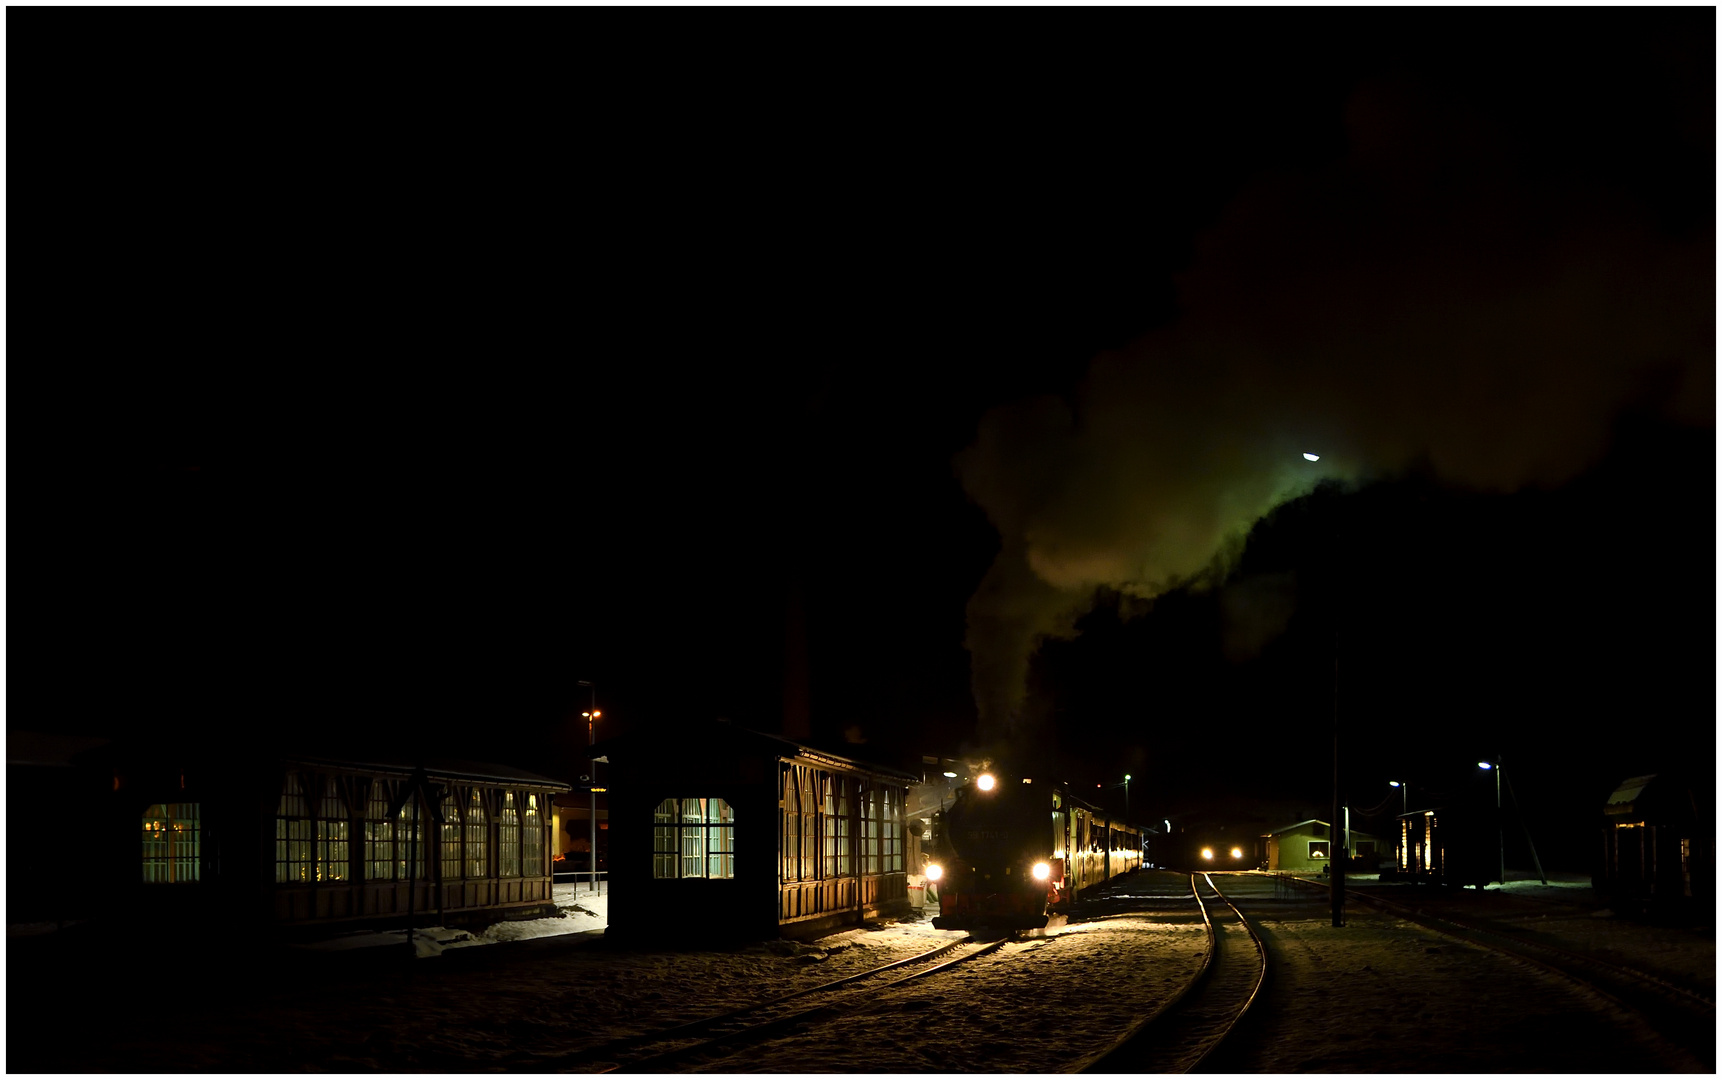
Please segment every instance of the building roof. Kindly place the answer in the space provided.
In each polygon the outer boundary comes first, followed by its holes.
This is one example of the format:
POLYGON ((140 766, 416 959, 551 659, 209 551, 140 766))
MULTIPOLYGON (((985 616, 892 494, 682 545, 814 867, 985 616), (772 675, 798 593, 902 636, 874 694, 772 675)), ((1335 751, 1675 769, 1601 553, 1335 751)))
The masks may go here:
POLYGON ((616 760, 618 753, 623 760, 645 747, 655 754, 663 755, 666 746, 673 745, 698 754, 698 746, 719 743, 754 747, 762 752, 788 758, 801 757, 841 768, 902 781, 907 784, 919 783, 923 778, 920 774, 834 752, 777 735, 758 732, 723 721, 677 728, 675 740, 637 735, 626 735, 599 742, 592 748, 592 753, 616 760))
POLYGON ((92 762, 124 761, 139 762, 193 761, 222 770, 257 768, 272 762, 341 768, 406 776, 423 767, 428 776, 459 780, 527 785, 557 791, 570 790, 568 783, 511 765, 465 759, 438 748, 418 749, 411 746, 392 748, 328 738, 275 737, 234 745, 221 741, 163 746, 154 741, 135 739, 118 740, 86 751, 77 757, 92 762))
POLYGON ((1327 827, 1329 823, 1316 819, 1307 819, 1272 830, 1263 835, 1271 836, 1294 831, 1308 825, 1314 824, 1327 827))
POLYGON ((1605 815, 1631 815, 1645 788, 1656 778, 1656 773, 1625 779, 1610 796, 1605 803, 1604 810, 1605 815))

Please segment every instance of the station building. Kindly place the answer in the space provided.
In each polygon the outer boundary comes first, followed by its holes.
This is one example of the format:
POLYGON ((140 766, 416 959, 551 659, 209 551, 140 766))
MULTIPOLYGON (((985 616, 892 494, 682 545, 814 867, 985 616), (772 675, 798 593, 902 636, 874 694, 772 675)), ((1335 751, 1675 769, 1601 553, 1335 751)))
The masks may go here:
POLYGON ((519 768, 428 755, 336 753, 305 747, 173 749, 133 742, 109 744, 80 758, 78 773, 99 783, 97 828, 122 900, 147 915, 271 926, 288 932, 405 923, 471 925, 552 914, 550 803, 569 785, 519 768))
POLYGON ((609 787, 610 934, 617 937, 750 938, 815 936, 874 918, 903 915, 909 911, 906 798, 919 775, 716 721, 677 729, 650 739, 626 735, 598 744, 609 787))

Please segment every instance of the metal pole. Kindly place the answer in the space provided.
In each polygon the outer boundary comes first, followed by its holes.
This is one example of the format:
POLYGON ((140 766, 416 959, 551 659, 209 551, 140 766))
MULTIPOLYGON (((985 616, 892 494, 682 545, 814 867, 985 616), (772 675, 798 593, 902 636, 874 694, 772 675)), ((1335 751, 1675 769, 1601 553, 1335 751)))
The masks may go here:
POLYGON ((589 773, 590 777, 589 834, 589 893, 596 893, 596 865, 597 861, 596 826, 596 765, 591 750, 595 743, 595 721, 597 713, 595 701, 595 687, 592 687, 591 710, 588 718, 589 738, 589 773))
POLYGON ((1503 888, 1505 884, 1504 869, 1504 832, 1502 826, 1501 780, 1501 757, 1497 755, 1494 772, 1496 777, 1498 848, 1498 879, 1503 888))
POLYGON ((1332 813, 1330 819, 1330 902, 1332 927, 1343 926, 1344 882, 1344 864, 1341 851, 1335 846, 1338 836, 1341 812, 1340 791, 1339 655, 1338 608, 1335 604, 1333 707, 1333 774, 1332 813))

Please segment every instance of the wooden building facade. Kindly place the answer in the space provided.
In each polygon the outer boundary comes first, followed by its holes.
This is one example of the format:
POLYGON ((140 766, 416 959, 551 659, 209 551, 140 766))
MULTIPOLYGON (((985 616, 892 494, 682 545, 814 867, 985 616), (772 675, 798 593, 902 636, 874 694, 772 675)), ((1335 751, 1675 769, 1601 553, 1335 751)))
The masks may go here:
POLYGON ((106 849, 131 852, 119 875, 143 909, 158 914, 260 922, 284 928, 445 923, 463 925, 552 913, 550 803, 568 785, 520 769, 483 763, 349 758, 281 751, 233 755, 173 754, 117 746, 92 760, 107 780, 106 849))
POLYGON ((910 907, 904 807, 907 789, 921 777, 718 722, 683 730, 653 743, 620 739, 599 745, 610 766, 610 933, 621 936, 659 934, 688 938, 810 936, 878 917, 906 913, 910 907))

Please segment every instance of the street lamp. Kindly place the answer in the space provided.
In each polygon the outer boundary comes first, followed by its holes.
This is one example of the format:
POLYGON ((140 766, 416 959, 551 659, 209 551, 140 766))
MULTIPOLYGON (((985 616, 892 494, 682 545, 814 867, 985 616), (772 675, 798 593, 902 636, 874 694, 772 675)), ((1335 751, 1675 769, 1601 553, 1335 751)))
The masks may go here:
POLYGON ((579 685, 590 689, 592 707, 581 714, 588 721, 589 743, 589 772, 588 776, 590 805, 589 810, 589 892, 596 892, 596 865, 597 861, 596 828, 596 775, 595 760, 590 752, 595 743, 595 722, 602 716, 595 703, 595 686, 592 681, 580 680, 579 685))
POLYGON ((1408 812, 1408 796, 1409 786, 1408 782, 1404 783, 1396 780, 1389 780, 1390 787, 1400 788, 1402 792, 1402 815, 1408 812))
POLYGON ((1126 809, 1125 818, 1126 825, 1130 821, 1129 801, 1129 785, 1132 778, 1130 774, 1125 774, 1124 779, 1125 809, 1126 809))
MULTIPOLYGON (((1334 630, 1332 715, 1332 765, 1333 783, 1330 832, 1330 905, 1332 926, 1337 928, 1343 925, 1345 857, 1349 852, 1338 848, 1332 842, 1339 839, 1340 822, 1342 806, 1340 796, 1339 631, 1339 600, 1337 584, 1334 584, 1333 630, 1334 630)), ((1320 455, 1305 451, 1302 456, 1305 461, 1313 463, 1320 460, 1320 455)), ((1339 554, 1333 556, 1335 569, 1334 582, 1338 580, 1339 554)))
POLYGON ((1498 856, 1498 881, 1504 887, 1505 883, 1504 872, 1504 832, 1502 827, 1501 780, 1502 771, 1497 762, 1480 761, 1477 766, 1486 771, 1492 771, 1495 776, 1495 785, 1497 816, 1498 856))

